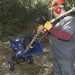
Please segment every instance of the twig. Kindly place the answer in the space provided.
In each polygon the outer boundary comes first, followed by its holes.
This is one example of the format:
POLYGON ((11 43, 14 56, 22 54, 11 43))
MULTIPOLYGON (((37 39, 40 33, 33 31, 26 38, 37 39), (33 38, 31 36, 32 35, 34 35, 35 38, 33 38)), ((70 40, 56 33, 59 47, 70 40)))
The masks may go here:
POLYGON ((71 8, 72 8, 70 4, 67 0, 65 0, 66 2, 70 7, 71 8))

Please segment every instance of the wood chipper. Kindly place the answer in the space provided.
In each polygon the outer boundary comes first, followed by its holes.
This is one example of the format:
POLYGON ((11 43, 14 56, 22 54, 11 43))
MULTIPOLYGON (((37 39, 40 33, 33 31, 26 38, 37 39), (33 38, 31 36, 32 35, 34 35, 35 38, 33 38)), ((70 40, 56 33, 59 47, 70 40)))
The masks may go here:
POLYGON ((14 70, 14 65, 19 63, 23 61, 27 61, 29 64, 33 63, 33 60, 32 55, 40 53, 44 52, 43 51, 43 49, 41 43, 38 38, 37 38, 33 44, 32 43, 32 48, 31 46, 26 54, 24 54, 24 52, 28 44, 30 43, 34 36, 32 35, 24 37, 23 41, 22 38, 18 37, 10 37, 9 41, 10 41, 12 52, 12 57, 10 61, 8 63, 9 70, 14 70), (19 62, 20 59, 21 59, 23 60, 19 62))

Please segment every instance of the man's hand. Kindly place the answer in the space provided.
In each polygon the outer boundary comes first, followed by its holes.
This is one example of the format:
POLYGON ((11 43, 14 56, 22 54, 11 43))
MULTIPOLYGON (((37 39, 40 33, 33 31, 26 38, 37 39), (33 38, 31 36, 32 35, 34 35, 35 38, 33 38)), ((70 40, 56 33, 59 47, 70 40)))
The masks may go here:
MULTIPOLYGON (((38 27, 37 32, 39 32, 40 30, 43 26, 44 25, 42 25, 38 27)), ((45 29, 45 27, 42 31, 44 33, 48 30, 45 29)))
POLYGON ((52 28, 52 24, 51 23, 47 21, 44 26, 47 31, 48 31, 52 28))
POLYGON ((41 31, 40 30, 43 26, 44 25, 42 25, 38 27, 37 32, 41 31))

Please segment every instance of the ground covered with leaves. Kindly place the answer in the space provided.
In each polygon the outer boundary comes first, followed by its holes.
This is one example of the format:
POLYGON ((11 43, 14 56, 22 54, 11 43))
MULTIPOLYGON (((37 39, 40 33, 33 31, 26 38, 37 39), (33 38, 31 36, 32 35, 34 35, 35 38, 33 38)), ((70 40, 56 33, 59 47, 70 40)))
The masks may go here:
POLYGON ((8 62, 10 59, 12 54, 10 53, 12 53, 11 50, 9 43, 8 45, 3 45, 5 44, 0 43, 0 75, 53 75, 53 70, 52 65, 53 67, 51 59, 49 57, 49 47, 48 49, 46 48, 42 49, 45 51, 43 53, 39 54, 33 55, 33 64, 29 64, 26 62, 25 62, 15 65, 15 70, 11 71, 9 70, 8 66, 8 62))
POLYGON ((29 63, 25 62, 15 65, 15 69, 12 71, 10 71, 8 67, 8 63, 12 55, 10 44, 8 44, 6 45, 1 42, 0 43, 0 75, 54 75, 53 70, 53 66, 52 61, 49 57, 49 48, 47 44, 45 46, 44 44, 43 50, 44 52, 39 54, 33 55, 33 63, 31 64, 27 64, 29 63))

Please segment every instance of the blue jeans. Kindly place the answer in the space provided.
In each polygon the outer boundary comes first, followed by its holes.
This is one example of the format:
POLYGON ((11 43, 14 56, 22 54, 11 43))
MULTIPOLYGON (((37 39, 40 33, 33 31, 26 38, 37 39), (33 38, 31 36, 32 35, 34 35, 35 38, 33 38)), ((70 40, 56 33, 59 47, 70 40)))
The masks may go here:
POLYGON ((75 62, 68 60, 58 60, 60 59, 56 60, 53 59, 53 63, 54 75, 74 75, 73 67, 73 63, 75 62))

